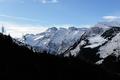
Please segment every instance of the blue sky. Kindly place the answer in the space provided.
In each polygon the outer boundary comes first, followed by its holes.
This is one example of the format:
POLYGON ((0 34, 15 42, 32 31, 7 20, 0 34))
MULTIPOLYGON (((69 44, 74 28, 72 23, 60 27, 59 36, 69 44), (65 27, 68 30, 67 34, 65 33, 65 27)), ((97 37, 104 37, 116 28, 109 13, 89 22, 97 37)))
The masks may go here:
POLYGON ((43 3, 44 0, 0 0, 0 15, 4 15, 4 16, 0 16, 0 21, 5 21, 19 23, 24 24, 22 23, 33 24, 72 24, 76 25, 83 24, 94 24, 102 19, 103 16, 119 16, 120 10, 120 4, 119 6, 120 0, 45 0, 46 2, 47 3, 43 3), (12 18, 12 17, 18 17, 16 18, 12 18), (19 17, 22 17, 20 20, 19 17), (11 17, 10 17, 7 16, 13 16, 11 17), (26 19, 21 19, 24 18, 26 19))
POLYGON ((53 24, 60 25, 65 25, 69 24, 74 25, 91 25, 95 24, 100 21, 108 20, 112 20, 119 19, 120 17, 120 0, 0 0, 0 21, 1 23, 4 22, 11 24, 24 25, 24 24, 31 25, 55 25, 53 24))

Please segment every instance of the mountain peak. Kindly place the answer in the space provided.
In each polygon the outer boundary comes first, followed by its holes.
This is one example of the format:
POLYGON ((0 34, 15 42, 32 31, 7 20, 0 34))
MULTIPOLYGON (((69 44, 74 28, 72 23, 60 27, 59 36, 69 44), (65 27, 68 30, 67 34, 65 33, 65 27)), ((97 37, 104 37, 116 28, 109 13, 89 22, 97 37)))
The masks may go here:
POLYGON ((120 27, 120 22, 118 21, 107 21, 105 22, 99 22, 94 26, 99 27, 120 27))
POLYGON ((78 28, 74 27, 69 27, 68 29, 72 31, 73 30, 78 30, 78 28))
POLYGON ((59 30, 55 27, 50 27, 52 28, 48 28, 47 31, 50 32, 56 31, 59 30))

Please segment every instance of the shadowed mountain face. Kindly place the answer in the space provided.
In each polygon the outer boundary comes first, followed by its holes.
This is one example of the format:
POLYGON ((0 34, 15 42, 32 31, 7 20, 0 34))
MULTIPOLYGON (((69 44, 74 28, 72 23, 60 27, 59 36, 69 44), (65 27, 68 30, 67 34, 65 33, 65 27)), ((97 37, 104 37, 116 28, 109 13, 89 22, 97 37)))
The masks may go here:
POLYGON ((1 78, 0 80, 4 79, 13 80, 13 79, 18 80, 55 80, 86 80, 90 79, 91 80, 119 80, 120 78, 114 74, 106 72, 104 69, 102 69, 98 66, 88 63, 84 60, 76 57, 77 58, 70 57, 66 58, 58 56, 56 56, 44 53, 42 54, 35 53, 31 50, 24 46, 19 46, 15 43, 13 41, 11 37, 0 34, 0 78, 1 78))

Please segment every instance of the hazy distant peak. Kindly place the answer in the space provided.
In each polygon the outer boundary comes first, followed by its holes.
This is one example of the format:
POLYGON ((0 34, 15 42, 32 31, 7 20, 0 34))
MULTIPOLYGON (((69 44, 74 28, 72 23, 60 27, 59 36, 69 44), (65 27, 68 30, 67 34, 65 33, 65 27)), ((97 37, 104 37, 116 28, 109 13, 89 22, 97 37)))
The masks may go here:
POLYGON ((59 30, 55 27, 50 27, 52 28, 48 28, 47 30, 48 32, 55 31, 59 30))
POLYGON ((74 27, 70 27, 67 29, 72 30, 78 30, 78 28, 74 27))
POLYGON ((100 22, 95 25, 95 26, 100 27, 120 27, 120 22, 118 21, 108 21, 104 22, 100 22))

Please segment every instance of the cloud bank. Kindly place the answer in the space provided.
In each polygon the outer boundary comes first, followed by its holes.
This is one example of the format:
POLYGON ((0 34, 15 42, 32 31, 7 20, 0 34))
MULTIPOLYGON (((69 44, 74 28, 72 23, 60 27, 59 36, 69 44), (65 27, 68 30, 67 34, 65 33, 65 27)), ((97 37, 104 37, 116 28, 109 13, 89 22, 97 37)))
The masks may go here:
MULTIPOLYGON (((30 0, 33 2, 38 2, 44 4, 54 3, 58 3, 60 1, 58 0, 30 0)), ((26 0, 0 0, 0 4, 1 3, 5 2, 3 3, 8 2, 6 3, 10 2, 8 3, 14 2, 25 3, 26 0)))
POLYGON ((102 18, 105 20, 110 21, 119 20, 120 18, 120 16, 103 16, 102 18))
POLYGON ((9 34, 13 37, 15 38, 19 38, 26 34, 37 34, 43 32, 47 29, 49 28, 39 25, 33 25, 35 26, 31 25, 29 25, 25 24, 27 25, 22 25, 10 23, 4 22, 0 22, 0 26, 1 24, 0 29, 0 33, 1 31, 2 24, 4 26, 5 30, 5 34, 9 34))
POLYGON ((44 3, 42 4, 53 3, 58 3, 60 1, 56 0, 34 0, 37 2, 44 3))

